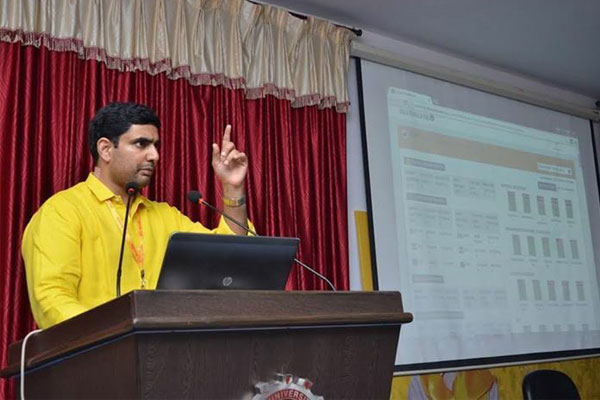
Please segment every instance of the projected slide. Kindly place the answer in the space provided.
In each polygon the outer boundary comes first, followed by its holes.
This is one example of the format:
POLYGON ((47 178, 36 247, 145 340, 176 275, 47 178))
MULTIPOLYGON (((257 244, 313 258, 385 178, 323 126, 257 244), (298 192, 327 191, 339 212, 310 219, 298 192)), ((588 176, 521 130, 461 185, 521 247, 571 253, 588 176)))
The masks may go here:
POLYGON ((395 87, 387 87, 387 115, 396 238, 399 290, 403 293, 406 309, 415 315, 414 323, 402 329, 399 352, 402 363, 418 363, 576 349, 597 346, 600 338, 600 305, 586 195, 577 138, 533 129, 436 105, 430 97, 395 87))

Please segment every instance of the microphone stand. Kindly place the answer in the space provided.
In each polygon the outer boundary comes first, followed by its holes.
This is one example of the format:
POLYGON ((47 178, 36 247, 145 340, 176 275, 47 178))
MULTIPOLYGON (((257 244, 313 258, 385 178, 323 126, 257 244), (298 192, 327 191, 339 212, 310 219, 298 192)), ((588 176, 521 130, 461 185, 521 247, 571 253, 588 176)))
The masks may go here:
POLYGON ((124 247, 126 239, 126 235, 128 222, 131 205, 133 199, 138 190, 138 185, 134 182, 127 183, 126 190, 128 197, 122 237, 118 266, 116 280, 116 297, 120 297, 121 293, 121 286, 122 264, 124 252, 124 247))
MULTIPOLYGON (((247 232, 257 237, 261 236, 254 231, 248 227, 228 215, 222 210, 208 203, 201 197, 200 193, 196 191, 188 192, 188 198, 191 202, 200 204, 206 206, 219 214, 223 216, 233 223, 245 230, 247 232)), ((337 291, 335 287, 326 277, 304 263, 296 258, 292 260, 315 275, 325 282, 333 291, 337 291)))

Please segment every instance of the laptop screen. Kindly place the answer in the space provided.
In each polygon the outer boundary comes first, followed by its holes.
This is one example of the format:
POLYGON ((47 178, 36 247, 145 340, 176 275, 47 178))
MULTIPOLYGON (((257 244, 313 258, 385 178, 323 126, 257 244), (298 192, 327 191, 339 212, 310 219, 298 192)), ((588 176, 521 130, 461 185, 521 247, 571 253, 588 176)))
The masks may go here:
POLYGON ((265 237, 185 233, 178 232, 172 234, 168 243, 158 283, 157 289, 199 289, 280 290, 284 289, 299 243, 299 238, 265 237))

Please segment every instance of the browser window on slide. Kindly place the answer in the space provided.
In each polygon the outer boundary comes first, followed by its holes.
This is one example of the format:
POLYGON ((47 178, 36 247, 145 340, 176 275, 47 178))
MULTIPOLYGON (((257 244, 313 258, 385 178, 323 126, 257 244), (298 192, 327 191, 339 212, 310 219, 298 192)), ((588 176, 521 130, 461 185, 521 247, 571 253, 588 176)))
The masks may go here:
POLYGON ((437 105, 431 97, 390 86, 387 91, 387 107, 396 229, 398 275, 406 309, 414 314, 415 322, 403 328, 400 343, 401 360, 404 364, 538 352, 558 351, 597 346, 600 341, 600 306, 590 222, 577 138, 538 130, 437 105))

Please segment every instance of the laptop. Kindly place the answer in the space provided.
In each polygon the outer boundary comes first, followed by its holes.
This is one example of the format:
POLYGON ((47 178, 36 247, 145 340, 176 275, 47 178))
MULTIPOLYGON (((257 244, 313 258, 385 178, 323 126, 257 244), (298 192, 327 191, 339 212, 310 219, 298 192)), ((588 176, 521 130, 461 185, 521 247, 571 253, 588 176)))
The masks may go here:
POLYGON ((156 289, 226 289, 249 290, 283 290, 296 254, 299 242, 298 238, 255 236, 222 235, 176 232, 170 236, 156 289))

